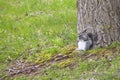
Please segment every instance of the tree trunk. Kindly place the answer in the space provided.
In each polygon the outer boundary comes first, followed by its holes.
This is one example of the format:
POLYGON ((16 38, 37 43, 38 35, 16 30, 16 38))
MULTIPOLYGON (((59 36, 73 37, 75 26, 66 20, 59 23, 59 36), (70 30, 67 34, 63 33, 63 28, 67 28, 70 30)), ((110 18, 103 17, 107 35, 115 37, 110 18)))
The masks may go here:
POLYGON ((77 22, 78 33, 80 33, 84 31, 85 29, 87 33, 92 33, 93 35, 97 35, 98 37, 97 41, 95 45, 99 46, 97 47, 102 47, 110 45, 113 41, 120 41, 120 0, 77 0, 77 8, 78 24, 77 22))

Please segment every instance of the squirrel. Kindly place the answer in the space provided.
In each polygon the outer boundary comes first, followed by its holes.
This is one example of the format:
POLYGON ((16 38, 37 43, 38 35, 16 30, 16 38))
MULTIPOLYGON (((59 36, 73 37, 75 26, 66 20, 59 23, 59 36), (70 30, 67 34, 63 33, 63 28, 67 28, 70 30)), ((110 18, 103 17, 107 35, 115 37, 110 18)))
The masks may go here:
POLYGON ((78 37, 78 42, 77 40, 78 44, 78 48, 75 50, 81 50, 85 51, 91 49, 92 49, 95 44, 96 39, 97 41, 97 36, 96 36, 91 33, 83 32, 79 34, 78 37))

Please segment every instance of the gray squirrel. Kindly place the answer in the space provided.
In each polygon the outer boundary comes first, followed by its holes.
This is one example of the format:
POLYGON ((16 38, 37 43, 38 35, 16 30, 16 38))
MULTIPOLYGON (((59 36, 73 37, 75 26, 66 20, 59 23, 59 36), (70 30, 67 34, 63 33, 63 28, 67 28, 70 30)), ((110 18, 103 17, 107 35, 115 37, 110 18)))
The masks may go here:
POLYGON ((78 42, 77 40, 78 44, 78 48, 75 50, 81 50, 85 51, 93 48, 95 44, 95 43, 97 40, 97 36, 96 36, 91 33, 83 32, 79 34, 78 37, 78 42))

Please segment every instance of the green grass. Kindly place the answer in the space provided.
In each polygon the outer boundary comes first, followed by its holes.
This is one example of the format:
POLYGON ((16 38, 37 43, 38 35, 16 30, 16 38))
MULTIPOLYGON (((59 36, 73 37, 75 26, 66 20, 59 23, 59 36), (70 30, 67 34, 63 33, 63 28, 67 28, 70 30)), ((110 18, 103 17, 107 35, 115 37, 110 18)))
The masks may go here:
MULTIPOLYGON (((6 64, 3 66, 1 66, 0 71, 1 73, 3 69, 9 68, 9 66, 5 66, 19 58, 27 59, 29 55, 30 57, 33 56, 42 52, 52 54, 50 55, 57 54, 58 49, 59 49, 69 44, 71 45, 75 45, 77 31, 76 28, 76 9, 75 4, 76 2, 72 0, 47 0, 10 0, 12 1, 6 0, 0 0, 0 65, 6 64)), ((0 74, 1 76, 3 75, 1 74, 0 74)))
MULTIPOLYGON (((24 58, 28 54, 28 50, 31 49, 31 54, 40 53, 41 50, 49 50, 62 47, 68 44, 74 44, 74 42, 76 39, 76 16, 75 1, 69 0, 71 1, 63 0, 65 1, 55 0, 12 0, 11 1, 7 0, 4 1, 0 0, 0 9, 3 11, 0 11, 0 39, 0 51, 1 53, 0 58, 0 62, 2 62, 8 59, 8 55, 11 58, 18 58, 21 54, 24 58)), ((50 51, 54 53, 56 51, 50 51)))
MULTIPOLYGON (((52 57, 50 56, 56 55, 60 53, 65 55, 69 53, 69 48, 76 46, 77 31, 76 22, 77 24, 76 5, 76 0, 0 0, 0 80, 3 76, 4 78, 7 74, 6 69, 10 68, 10 67, 16 60, 17 59, 24 59, 25 61, 29 61, 39 63, 43 61, 48 60, 52 57)), ((4 79, 8 80, 12 79, 13 80, 81 80, 85 80, 94 78, 96 80, 118 80, 120 79, 119 75, 120 63, 120 54, 119 56, 120 44, 118 43, 113 43, 110 47, 101 49, 91 50, 83 53, 83 55, 86 54, 97 54, 99 59, 100 60, 95 60, 89 61, 91 60, 87 59, 84 61, 81 60, 82 56, 74 56, 74 54, 71 54, 73 58, 67 59, 66 61, 59 63, 53 64, 52 68, 47 67, 45 68, 45 72, 40 72, 39 74, 35 75, 20 75, 13 77, 7 77, 4 79), (115 48, 116 50, 117 48, 117 56, 112 57, 111 61, 105 58, 106 57, 101 58, 101 54, 106 53, 111 57, 114 52, 110 51, 115 48), (64 68, 64 66, 70 63, 75 60, 77 67, 73 68, 72 69, 68 67, 64 68)))

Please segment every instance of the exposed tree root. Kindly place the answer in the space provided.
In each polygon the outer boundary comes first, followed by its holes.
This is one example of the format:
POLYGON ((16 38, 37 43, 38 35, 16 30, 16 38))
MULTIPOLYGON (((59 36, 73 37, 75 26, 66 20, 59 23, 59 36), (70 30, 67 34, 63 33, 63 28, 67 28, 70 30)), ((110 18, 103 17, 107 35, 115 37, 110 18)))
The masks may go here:
MULTIPOLYGON (((82 61, 87 60, 91 61, 92 60, 98 60, 102 58, 104 58, 108 60, 109 61, 118 54, 119 51, 120 53, 120 50, 116 48, 111 49, 113 50, 104 49, 99 52, 100 51, 96 51, 95 53, 90 54, 89 51, 84 54, 81 54, 77 52, 75 52, 75 49, 74 49, 68 53, 66 54, 59 54, 55 55, 48 60, 40 63, 32 63, 19 60, 17 60, 15 64, 12 66, 11 67, 8 71, 9 76, 11 77, 22 74, 36 74, 40 72, 41 71, 43 71, 44 72, 46 68, 48 68, 53 67, 51 66, 55 63, 60 63, 65 61, 66 60, 71 59, 75 59, 75 58, 77 59, 78 57, 81 58, 82 61), (75 54, 71 56, 71 54, 73 54, 74 52, 75 54)), ((76 62, 75 62, 71 64, 68 63, 67 65, 63 66, 63 68, 66 67, 72 67, 76 65, 78 63, 76 62)))

